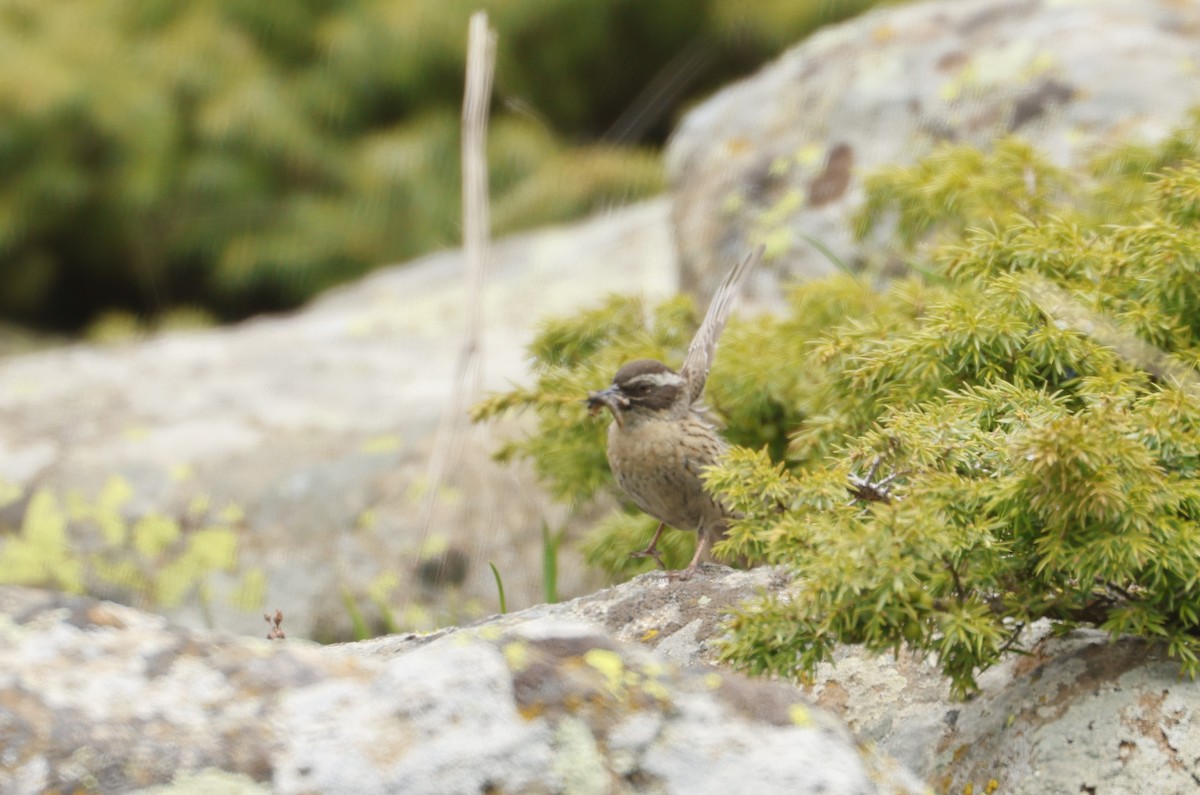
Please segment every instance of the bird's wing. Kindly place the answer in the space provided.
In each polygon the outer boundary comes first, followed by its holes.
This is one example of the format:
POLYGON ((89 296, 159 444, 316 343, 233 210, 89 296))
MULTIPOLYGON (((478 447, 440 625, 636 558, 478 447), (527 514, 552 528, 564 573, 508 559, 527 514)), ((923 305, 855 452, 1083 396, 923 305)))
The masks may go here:
POLYGON ((718 339, 726 324, 734 300, 745 277, 761 261, 765 246, 759 245, 729 272, 714 295, 704 319, 692 341, 680 372, 687 383, 692 401, 700 399, 715 356, 718 339))

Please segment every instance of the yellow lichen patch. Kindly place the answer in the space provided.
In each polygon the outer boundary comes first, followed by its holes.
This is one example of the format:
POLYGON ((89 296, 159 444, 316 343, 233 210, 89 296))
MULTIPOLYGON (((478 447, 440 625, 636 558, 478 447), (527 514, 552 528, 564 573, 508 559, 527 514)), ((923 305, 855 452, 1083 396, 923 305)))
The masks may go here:
POLYGON ((792 244, 792 234, 790 230, 785 228, 777 228, 763 235, 761 239, 766 248, 765 258, 769 259, 778 258, 790 251, 792 244))
POLYGON ((502 652, 509 667, 513 672, 519 672, 525 670, 529 664, 530 652, 528 644, 523 641, 514 641, 506 644, 502 648, 502 652))
POLYGON ((124 544, 126 536, 126 526, 120 510, 134 497, 133 487, 127 479, 117 474, 107 479, 90 516, 100 529, 107 543, 111 545, 124 544))
POLYGON ((0 550, 0 582, 24 585, 53 585, 69 592, 83 592, 83 572, 81 562, 73 556, 66 534, 67 517, 50 491, 42 489, 34 493, 27 507, 19 534, 9 537, 0 550))
MULTIPOLYGON (((407 603, 401 612, 401 621, 403 626, 425 628, 431 625, 433 620, 431 612, 426 606, 416 602, 407 603)), ((455 637, 455 641, 461 644, 469 643, 470 638, 461 634, 455 637)))
POLYGON ((201 568, 231 570, 236 566, 237 556, 237 536, 231 529, 219 526, 209 526, 196 531, 189 536, 186 554, 194 558, 196 562, 201 568))
POLYGON ((990 795, 998 790, 999 786, 998 780, 994 779, 989 779, 985 788, 985 794, 990 795))
POLYGON ((23 495, 23 490, 17 485, 4 480, 0 478, 0 509, 18 500, 23 495))
POLYGON ((102 557, 96 557, 91 563, 92 571, 97 580, 107 585, 130 589, 140 594, 150 594, 150 589, 148 577, 141 567, 130 560, 107 560, 102 557))
POLYGON ((367 454, 385 454, 397 451, 401 445, 401 437, 396 434, 383 434, 365 440, 360 446, 360 451, 367 454))
POLYGON ((960 75, 943 83, 938 90, 938 94, 941 99, 947 102, 953 102, 961 95, 964 82, 963 77, 964 76, 960 75))
POLYGON ((710 690, 715 690, 721 687, 723 680, 720 674, 714 673, 707 673, 704 677, 703 681, 705 686, 710 690))
POLYGON ((824 145, 819 143, 808 143, 797 150, 795 157, 797 162, 804 167, 811 167, 820 164, 823 160, 826 153, 826 149, 824 145))
POLYGON ((775 204, 768 208, 761 218, 760 223, 767 227, 775 227, 787 221, 805 206, 806 196, 799 190, 793 188, 786 191, 775 204))
POLYGON ((366 591, 370 599, 379 604, 385 604, 391 595, 400 584, 400 579, 393 570, 379 573, 368 585, 366 591))
POLYGON ((590 666, 599 672, 605 677, 609 690, 615 694, 620 694, 624 690, 625 664, 619 654, 613 651, 604 649, 590 649, 584 655, 584 661, 590 666))
POLYGON ((660 702, 670 702, 670 694, 666 686, 656 679, 647 679, 643 681, 641 689, 647 695, 660 702))
POLYGON ((1051 53, 1047 52, 1038 52, 1033 57, 1022 69, 1019 74, 1019 79, 1025 82, 1030 82, 1045 74, 1054 70, 1057 65, 1057 61, 1051 53))
MULTIPOLYGON (((178 518, 156 513, 145 514, 127 526, 124 510, 134 495, 132 484, 122 476, 110 476, 94 502, 75 492, 69 492, 63 507, 50 491, 34 493, 26 509, 21 531, 0 549, 0 581, 51 586, 70 592, 82 592, 85 579, 101 583, 110 590, 115 586, 127 599, 136 594, 156 606, 173 607, 194 592, 200 600, 212 599, 207 577, 215 570, 232 571, 237 567, 238 539, 232 527, 208 526, 186 534, 178 518), (68 544, 67 529, 69 521, 74 532, 100 538, 104 546, 99 554, 81 554, 73 540, 68 544)), ((260 603, 266 585, 261 572, 244 580, 234 593, 230 603, 260 603)))
POLYGON ((238 585, 229 596, 229 603, 237 609, 247 611, 261 609, 265 602, 267 582, 266 574, 262 569, 257 567, 246 571, 238 585))
POLYGON ((518 706, 518 714, 524 719, 528 721, 534 720, 540 718, 545 712, 545 704, 541 702, 535 702, 518 706))
POLYGON ((69 520, 73 522, 85 520, 91 517, 93 510, 92 503, 82 494, 76 490, 69 490, 66 496, 66 508, 69 520))
POLYGON ((235 524, 244 520, 245 516, 244 509, 236 503, 229 503, 222 509, 218 515, 219 520, 226 524, 235 524))
POLYGON ((659 634, 659 630, 651 628, 645 631, 640 638, 640 642, 646 643, 656 638, 659 634))
POLYGON ((155 557, 162 553, 170 547, 179 539, 181 532, 178 522, 168 517, 157 514, 147 514, 137 521, 133 528, 133 542, 134 548, 147 557, 155 557))
POLYGON ((199 518, 204 516, 208 513, 211 504, 211 500, 209 496, 205 494, 198 494, 191 499, 188 506, 187 511, 191 516, 199 518))
POLYGON ((147 426, 134 425, 123 428, 122 435, 126 440, 135 442, 147 439, 150 435, 150 430, 147 426))
POLYGON ((468 599, 461 607, 464 616, 468 618, 479 618, 487 615, 490 611, 486 610, 483 602, 477 599, 468 599))
POLYGON ((171 466, 168 471, 168 475, 172 482, 178 483, 192 479, 195 475, 195 471, 191 465, 184 463, 178 463, 171 466))
POLYGON ((499 639, 503 633, 503 629, 497 626, 485 626, 477 629, 477 635, 473 636, 486 641, 494 641, 499 639))
POLYGON ((810 727, 813 723, 811 714, 806 705, 800 703, 796 703, 789 706, 789 717, 793 725, 800 727, 810 727))
POLYGON ((99 529, 107 545, 112 546, 119 546, 125 544, 127 539, 127 527, 121 515, 117 512, 104 510, 97 508, 92 514, 91 518, 99 529))
POLYGON ((423 540, 419 553, 420 560, 426 560, 445 553, 450 548, 449 539, 443 534, 437 533, 433 533, 423 540))
POLYGON ((792 165, 790 158, 784 157, 775 157, 772 161, 769 167, 769 173, 771 176, 778 177, 785 175, 790 169, 792 165))

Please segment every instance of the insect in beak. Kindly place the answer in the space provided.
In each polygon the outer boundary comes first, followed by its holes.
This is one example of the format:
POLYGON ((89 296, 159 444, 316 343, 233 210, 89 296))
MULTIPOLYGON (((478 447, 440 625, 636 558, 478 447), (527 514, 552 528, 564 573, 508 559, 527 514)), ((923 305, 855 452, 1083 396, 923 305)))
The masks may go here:
POLYGON ((614 385, 598 392, 590 392, 585 400, 590 415, 594 416, 606 407, 610 410, 618 426, 623 427, 622 411, 630 405, 629 399, 620 392, 619 388, 614 385))

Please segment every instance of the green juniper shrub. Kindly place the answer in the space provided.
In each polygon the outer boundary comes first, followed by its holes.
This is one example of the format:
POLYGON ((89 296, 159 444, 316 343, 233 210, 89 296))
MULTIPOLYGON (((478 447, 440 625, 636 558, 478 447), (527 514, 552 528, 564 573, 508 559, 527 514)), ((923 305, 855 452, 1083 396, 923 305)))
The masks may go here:
MULTIPOLYGON (((1158 147, 1126 147, 1100 157, 1085 176, 1058 171, 1022 142, 1002 140, 990 154, 948 146, 913 166, 887 170, 867 179, 868 199, 856 222, 863 236, 885 223, 896 224, 895 253, 912 258, 915 274, 876 292, 847 274, 795 288, 785 315, 733 324, 722 343, 708 393, 738 447, 709 474, 709 486, 742 514, 717 554, 784 565, 797 575, 787 597, 762 597, 732 618, 724 657, 751 672, 806 677, 842 643, 934 653, 959 695, 974 689, 976 673, 1022 647, 1021 629, 1045 617, 1063 629, 1082 624, 1163 642, 1188 676, 1200 672, 1200 188, 1200 114, 1158 147)), ((485 403, 480 415, 526 406, 538 409, 538 430, 506 450, 532 459, 557 496, 581 501, 607 484, 602 420, 587 418, 578 399, 633 355, 655 355, 677 365, 696 318, 676 300, 655 313, 630 300, 612 299, 606 307, 570 321, 552 321, 534 344, 536 384, 485 403)), ((616 574, 632 571, 622 554, 643 542, 653 523, 624 516, 605 520, 586 544, 592 559, 616 574)))

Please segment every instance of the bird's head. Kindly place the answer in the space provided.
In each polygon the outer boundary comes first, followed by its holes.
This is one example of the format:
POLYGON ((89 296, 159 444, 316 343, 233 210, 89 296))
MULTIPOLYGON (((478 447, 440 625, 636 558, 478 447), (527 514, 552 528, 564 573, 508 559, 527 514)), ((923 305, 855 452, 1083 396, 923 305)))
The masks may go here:
POLYGON ((650 359, 639 359, 626 364, 619 369, 609 387, 601 391, 589 393, 585 401, 591 414, 596 414, 604 408, 610 409, 618 426, 623 427, 629 419, 646 418, 657 416, 667 417, 686 414, 690 403, 686 382, 683 377, 659 361, 650 359))

